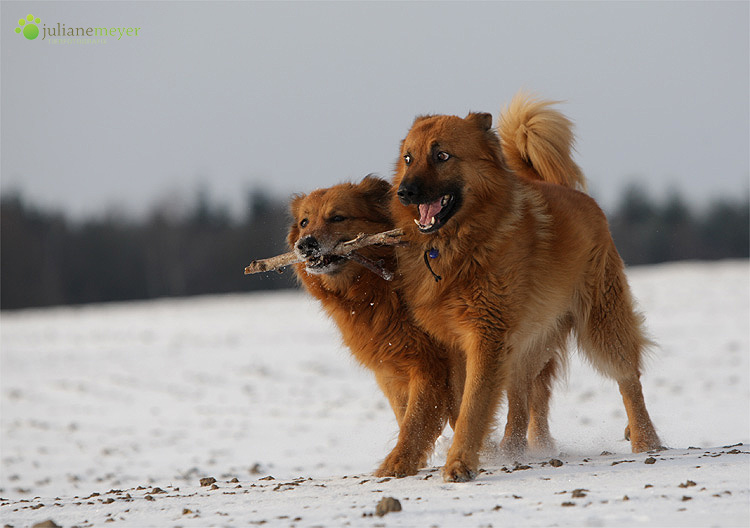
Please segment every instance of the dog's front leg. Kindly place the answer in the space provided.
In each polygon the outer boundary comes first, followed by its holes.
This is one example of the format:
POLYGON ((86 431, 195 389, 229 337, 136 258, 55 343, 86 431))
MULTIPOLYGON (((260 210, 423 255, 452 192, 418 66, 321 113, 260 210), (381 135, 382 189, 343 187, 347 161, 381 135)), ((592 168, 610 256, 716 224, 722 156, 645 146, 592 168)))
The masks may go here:
POLYGON ((381 477, 389 476, 402 477, 416 474, 420 468, 424 466, 434 446, 436 440, 444 428, 449 413, 450 401, 450 392, 447 369, 441 362, 440 369, 436 363, 433 367, 426 366, 421 369, 413 368, 408 384, 408 401, 399 420, 400 430, 397 444, 376 471, 374 476, 381 477))
POLYGON ((443 472, 444 480, 448 482, 464 482, 474 479, 478 472, 479 458, 478 454, 484 440, 492 425, 501 394, 502 381, 501 376, 504 351, 503 340, 485 339, 466 350, 466 382, 452 445, 449 451, 443 472))

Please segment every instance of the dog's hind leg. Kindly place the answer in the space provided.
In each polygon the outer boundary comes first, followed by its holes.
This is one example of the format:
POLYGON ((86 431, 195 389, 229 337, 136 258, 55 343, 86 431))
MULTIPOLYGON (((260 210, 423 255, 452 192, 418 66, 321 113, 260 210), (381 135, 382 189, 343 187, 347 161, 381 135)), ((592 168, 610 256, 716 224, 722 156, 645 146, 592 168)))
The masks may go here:
POLYGON ((508 404, 508 419, 501 447, 506 456, 516 457, 522 455, 528 446, 539 453, 554 450, 555 443, 551 435, 548 421, 549 407, 553 382, 565 361, 565 351, 573 324, 573 320, 569 313, 558 318, 547 331, 545 336, 526 344, 518 343, 515 348, 522 352, 511 359, 512 371, 505 375, 508 404))
POLYGON ((640 381, 643 354, 652 343, 643 333, 643 317, 636 312, 620 258, 613 246, 602 256, 594 284, 590 284, 586 304, 581 311, 576 330, 581 350, 597 369, 617 381, 627 415, 632 452, 642 452, 661 448, 661 443, 647 411, 640 381))
POLYGON ((524 454, 527 448, 527 432, 532 426, 532 414, 531 407, 535 395, 543 403, 541 407, 537 408, 534 417, 534 427, 546 428, 548 435, 547 416, 547 401, 549 393, 545 393, 544 386, 536 385, 536 380, 532 381, 516 373, 510 380, 506 390, 508 407, 507 420, 503 438, 500 444, 500 451, 506 457, 516 460, 524 454))
POLYGON ((530 401, 530 416, 528 428, 528 445, 532 450, 548 452, 554 449, 555 443, 550 432, 548 418, 552 384, 557 374, 557 359, 552 357, 532 382, 530 401))
POLYGON ((548 421, 549 407, 553 383, 562 370, 564 370, 567 358, 567 352, 569 337, 574 324, 572 315, 568 314, 559 318, 556 325, 540 356, 548 358, 532 383, 530 401, 530 420, 528 430, 528 442, 531 449, 538 452, 552 452, 555 448, 555 443, 550 432, 548 421))
POLYGON ((548 420, 552 386, 559 369, 559 358, 554 355, 547 359, 538 373, 532 377, 525 377, 519 373, 515 374, 512 380, 508 380, 509 385, 506 390, 508 403, 508 416, 504 435, 500 447, 504 455, 510 457, 519 457, 524 454, 527 448, 540 452, 547 452, 554 449, 555 443, 550 432, 548 420))
POLYGON ((640 381, 637 377, 632 379, 618 380, 620 390, 628 417, 627 431, 633 452, 641 452, 662 449, 663 447, 651 421, 645 405, 640 381))

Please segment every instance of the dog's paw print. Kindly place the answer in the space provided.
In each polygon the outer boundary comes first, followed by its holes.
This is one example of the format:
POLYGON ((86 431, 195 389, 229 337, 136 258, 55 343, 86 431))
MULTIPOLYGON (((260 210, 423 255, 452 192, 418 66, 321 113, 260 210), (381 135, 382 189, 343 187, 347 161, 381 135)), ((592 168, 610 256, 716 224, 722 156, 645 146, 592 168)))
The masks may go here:
POLYGON ((22 33, 26 38, 30 40, 34 40, 39 34, 39 27, 37 26, 41 21, 39 17, 35 17, 31 13, 24 19, 19 19, 18 23, 19 27, 15 28, 15 33, 22 33))

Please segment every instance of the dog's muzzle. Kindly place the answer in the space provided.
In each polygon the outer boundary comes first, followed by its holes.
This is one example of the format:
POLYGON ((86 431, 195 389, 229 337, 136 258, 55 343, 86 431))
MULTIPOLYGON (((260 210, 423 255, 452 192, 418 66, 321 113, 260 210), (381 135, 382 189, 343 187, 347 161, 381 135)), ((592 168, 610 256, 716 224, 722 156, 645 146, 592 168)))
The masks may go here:
POLYGON ((404 205, 409 205, 419 203, 419 196, 420 192, 419 188, 417 184, 413 182, 403 182, 399 187, 397 191, 397 196, 399 197, 399 201, 404 205))
POLYGON ((295 250, 300 257, 307 259, 321 255, 320 254, 320 245, 316 238, 311 235, 309 235, 300 239, 295 246, 295 250))

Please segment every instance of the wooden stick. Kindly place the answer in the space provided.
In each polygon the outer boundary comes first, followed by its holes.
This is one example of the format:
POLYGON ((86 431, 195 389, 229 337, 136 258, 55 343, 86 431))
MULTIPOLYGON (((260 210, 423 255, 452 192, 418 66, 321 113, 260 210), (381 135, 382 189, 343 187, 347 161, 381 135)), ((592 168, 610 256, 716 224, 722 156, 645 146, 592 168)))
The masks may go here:
POLYGON ((356 252, 353 252, 347 257, 356 262, 385 280, 390 281, 394 278, 394 274, 383 266, 381 262, 376 262, 356 252))
POLYGON ((244 268, 244 275, 277 270, 296 263, 304 261, 303 259, 297 256, 297 254, 293 252, 290 252, 265 259, 253 260, 249 265, 244 268))
MULTIPOLYGON (((380 245, 391 246, 400 245, 403 232, 400 228, 389 231, 368 235, 361 233, 353 239, 336 245, 329 254, 339 256, 351 258, 351 254, 355 251, 373 245, 380 245)), ((290 252, 265 259, 255 260, 245 267, 244 274, 252 274, 276 270, 303 261, 295 252, 290 252)))

